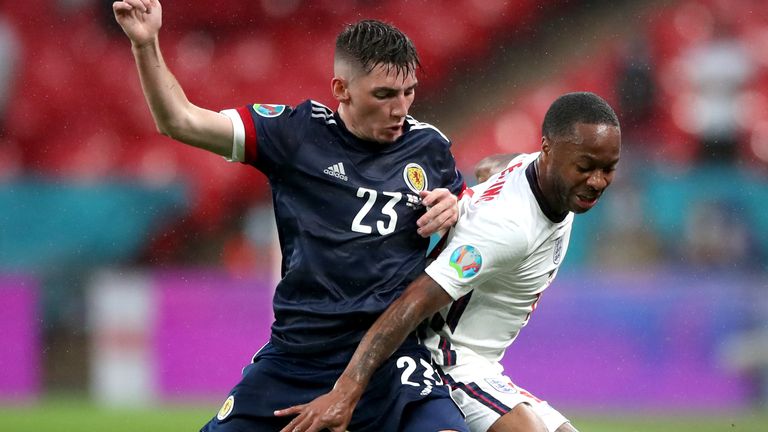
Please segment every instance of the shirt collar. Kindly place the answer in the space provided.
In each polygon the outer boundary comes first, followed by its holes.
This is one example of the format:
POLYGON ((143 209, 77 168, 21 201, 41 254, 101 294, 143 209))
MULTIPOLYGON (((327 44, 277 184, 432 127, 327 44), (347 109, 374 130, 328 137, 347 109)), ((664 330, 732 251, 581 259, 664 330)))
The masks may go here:
POLYGON ((528 182, 532 192, 541 210, 548 219, 554 223, 559 223, 563 221, 569 213, 567 211, 561 214, 554 211, 547 202, 542 191, 541 191, 538 180, 538 174, 536 166, 538 159, 536 159, 527 166, 525 171, 528 182))

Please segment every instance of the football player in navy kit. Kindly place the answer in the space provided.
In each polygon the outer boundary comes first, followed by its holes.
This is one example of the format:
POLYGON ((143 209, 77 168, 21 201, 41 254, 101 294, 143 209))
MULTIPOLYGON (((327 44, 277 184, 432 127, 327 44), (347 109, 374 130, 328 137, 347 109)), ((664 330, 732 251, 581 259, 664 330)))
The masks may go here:
MULTIPOLYGON (((158 0, 126 0, 112 3, 116 19, 130 39, 144 93, 159 131, 177 140, 256 167, 266 175, 270 183, 282 254, 282 276, 273 300, 275 319, 270 340, 255 356, 215 417, 203 427, 203 431, 276 431, 287 426, 292 416, 277 416, 275 410, 307 402, 331 389, 365 332, 424 268, 429 234, 451 227, 457 218, 456 196, 465 186, 456 169, 448 139, 434 127, 407 116, 415 94, 418 59, 413 43, 396 28, 378 21, 362 21, 347 27, 337 36, 332 91, 339 104, 336 112, 312 100, 295 105, 257 104, 216 112, 193 105, 163 61, 158 41, 162 10, 158 0)), ((462 415, 430 365, 428 352, 413 333, 375 374, 348 427, 355 431, 466 431, 462 415)))

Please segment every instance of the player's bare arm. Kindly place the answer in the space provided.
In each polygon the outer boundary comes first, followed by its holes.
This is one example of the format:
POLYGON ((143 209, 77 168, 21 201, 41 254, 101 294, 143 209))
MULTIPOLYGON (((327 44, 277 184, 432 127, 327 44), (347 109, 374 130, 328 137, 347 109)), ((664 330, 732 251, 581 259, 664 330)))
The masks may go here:
POLYGON ((428 210, 417 222, 418 229, 417 233, 423 237, 427 237, 434 233, 439 232, 441 233, 451 228, 457 222, 459 213, 457 197, 451 193, 448 189, 442 188, 438 188, 431 191, 426 191, 420 192, 422 203, 426 206, 428 210))
POLYGON ((190 102, 176 79, 165 64, 159 45, 158 34, 162 24, 162 8, 158 0, 125 0, 113 2, 113 10, 116 20, 131 41, 132 49, 144 94, 159 132, 184 143, 208 150, 223 156, 231 156, 233 141, 233 129, 230 121, 225 115, 196 106, 190 102))
POLYGON ((424 273, 411 283, 401 296, 381 315, 365 335, 346 368, 330 392, 317 398, 309 403, 292 407, 274 412, 278 416, 298 415, 280 432, 316 432, 326 428, 333 432, 344 432, 351 419, 354 408, 362 395, 372 375, 383 362, 394 353, 407 337, 423 320, 432 315, 453 300, 431 277, 424 273))

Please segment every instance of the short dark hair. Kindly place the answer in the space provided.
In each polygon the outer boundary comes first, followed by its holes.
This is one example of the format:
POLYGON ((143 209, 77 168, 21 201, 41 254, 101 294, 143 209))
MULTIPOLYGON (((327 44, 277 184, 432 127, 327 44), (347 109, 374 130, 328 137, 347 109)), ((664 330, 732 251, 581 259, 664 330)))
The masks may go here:
POLYGON ((377 65, 381 64, 395 68, 397 74, 407 75, 414 72, 416 68, 421 66, 414 44, 407 36, 394 26, 377 20, 363 20, 356 23, 347 25, 337 38, 336 42, 335 57, 358 62, 366 74, 371 72, 377 65))
POLYGON ((573 134, 576 123, 595 124, 605 124, 620 127, 618 118, 614 111, 606 101, 596 94, 589 92, 574 92, 562 95, 552 103, 545 115, 542 127, 542 135, 549 139, 564 137, 573 134))

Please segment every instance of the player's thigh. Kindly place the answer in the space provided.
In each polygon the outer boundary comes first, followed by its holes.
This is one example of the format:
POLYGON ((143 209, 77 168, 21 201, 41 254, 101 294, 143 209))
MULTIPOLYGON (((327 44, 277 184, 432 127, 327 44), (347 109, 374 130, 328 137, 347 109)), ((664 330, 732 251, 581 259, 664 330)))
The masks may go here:
POLYGON ((305 403, 330 390, 341 370, 314 367, 310 362, 298 362, 293 358, 286 357, 269 350, 256 356, 255 361, 244 369, 242 379, 230 392, 217 414, 202 428, 202 432, 278 431, 289 422, 290 418, 274 417, 274 411, 305 403))
POLYGON ((543 422, 533 411, 530 406, 525 403, 520 403, 509 412, 500 417, 497 421, 493 423, 488 432, 549 432, 546 426, 543 422))
POLYGON ((358 404, 349 427, 350 431, 361 432, 434 432, 446 430, 461 431, 468 431, 458 406, 451 400, 450 389, 444 385, 430 363, 429 352, 423 346, 412 346, 408 348, 401 348, 377 370, 358 404))
POLYGON ((458 409, 457 406, 450 397, 443 398, 431 399, 425 401, 411 404, 405 410, 399 431, 404 432, 423 432, 427 431, 444 432, 458 432, 463 431, 468 432, 468 428, 461 413, 458 409))
POLYGON ((447 378, 453 387, 452 396, 466 416, 466 420, 472 432, 486 432, 501 418, 515 409, 519 404, 526 404, 529 409, 522 409, 523 413, 531 412, 543 422, 549 432, 555 432, 557 428, 569 421, 546 402, 537 398, 528 392, 512 383, 510 379, 504 375, 495 373, 487 374, 483 373, 483 369, 471 368, 480 372, 467 373, 467 368, 461 373, 456 374, 448 373, 447 378))
POLYGON ((215 417, 200 429, 200 432, 242 432, 265 431, 278 431, 287 425, 290 419, 280 418, 261 418, 257 419, 241 418, 232 418, 225 422, 221 422, 215 417))

